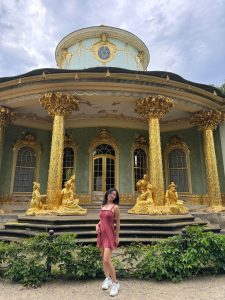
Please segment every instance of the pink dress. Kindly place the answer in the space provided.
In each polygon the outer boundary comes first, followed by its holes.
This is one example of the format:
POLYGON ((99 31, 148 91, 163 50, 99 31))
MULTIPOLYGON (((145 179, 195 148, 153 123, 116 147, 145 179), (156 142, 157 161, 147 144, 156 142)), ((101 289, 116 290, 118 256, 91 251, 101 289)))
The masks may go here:
POLYGON ((116 236, 115 232, 114 223, 115 219, 113 209, 115 206, 114 204, 110 210, 106 210, 102 209, 100 211, 100 230, 98 234, 97 241, 97 247, 102 248, 106 248, 115 249, 116 247, 116 236))

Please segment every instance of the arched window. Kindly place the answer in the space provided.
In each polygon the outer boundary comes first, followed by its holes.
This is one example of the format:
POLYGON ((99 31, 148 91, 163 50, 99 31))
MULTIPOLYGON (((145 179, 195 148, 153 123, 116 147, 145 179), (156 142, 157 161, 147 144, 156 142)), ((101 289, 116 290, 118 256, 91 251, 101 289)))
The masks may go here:
POLYGON ((67 148, 64 148, 63 165, 63 178, 62 183, 64 187, 65 180, 66 181, 73 175, 74 171, 74 152, 73 148, 69 147, 65 147, 67 148))
POLYGON ((100 128, 98 131, 97 137, 92 140, 89 146, 88 153, 89 151, 89 173, 90 171, 89 189, 90 193, 93 193, 93 195, 102 195, 108 188, 112 187, 119 188, 119 179, 118 175, 119 165, 119 149, 117 141, 112 137, 109 129, 105 128, 100 128))
POLYGON ((137 189, 136 185, 137 181, 143 178, 143 175, 147 173, 147 159, 146 154, 144 150, 140 148, 136 148, 138 149, 135 149, 133 158, 134 174, 134 181, 135 191, 137 191, 137 189))
POLYGON ((100 154, 106 155, 110 155, 115 156, 115 151, 110 145, 106 144, 101 144, 97 146, 93 153, 94 157, 96 155, 102 155, 100 154))
POLYGON ((33 182, 35 179, 36 156, 35 150, 30 147, 25 146, 20 148, 17 154, 16 164, 15 169, 15 175, 14 179, 13 192, 32 192, 33 188, 33 182))
POLYGON ((115 151, 111 145, 107 144, 100 144, 94 149, 93 154, 93 166, 94 170, 93 177, 93 190, 96 191, 105 191, 109 189, 110 188, 115 187, 115 151))
POLYGON ((181 149, 174 149, 170 151, 168 155, 169 181, 170 182, 172 181, 176 183, 178 192, 189 192, 188 176, 187 167, 186 153, 181 149))

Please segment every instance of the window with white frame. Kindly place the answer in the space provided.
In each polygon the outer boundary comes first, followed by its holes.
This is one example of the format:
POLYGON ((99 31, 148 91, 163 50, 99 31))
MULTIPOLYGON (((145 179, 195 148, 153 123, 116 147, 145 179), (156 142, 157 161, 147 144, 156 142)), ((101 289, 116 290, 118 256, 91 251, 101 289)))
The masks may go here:
POLYGON ((33 190, 33 182, 35 178, 36 159, 36 155, 35 151, 31 147, 25 146, 26 147, 21 147, 18 151, 16 161, 15 174, 14 181, 13 192, 32 192, 33 190))
POLYGON ((138 180, 142 179, 144 175, 147 171, 147 159, 146 154, 144 150, 140 148, 138 148, 134 150, 133 162, 134 170, 134 180, 135 192, 137 189, 136 184, 138 180))
POLYGON ((65 147, 67 148, 64 148, 63 165, 63 173, 62 184, 64 187, 64 183, 74 174, 74 152, 73 148, 69 147, 65 147))
POLYGON ((169 182, 175 182, 177 186, 177 191, 180 192, 189 192, 188 178, 187 165, 186 153, 181 149, 174 149, 169 152, 168 157, 169 177, 169 182))

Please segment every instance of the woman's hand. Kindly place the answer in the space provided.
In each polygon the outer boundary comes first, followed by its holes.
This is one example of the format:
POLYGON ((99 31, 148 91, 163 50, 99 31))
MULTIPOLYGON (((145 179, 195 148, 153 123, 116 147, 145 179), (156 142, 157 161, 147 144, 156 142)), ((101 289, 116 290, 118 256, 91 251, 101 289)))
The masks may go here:
POLYGON ((119 244, 119 236, 116 236, 116 246, 120 245, 119 244))
POLYGON ((99 233, 100 231, 100 227, 98 223, 96 226, 96 233, 99 233))

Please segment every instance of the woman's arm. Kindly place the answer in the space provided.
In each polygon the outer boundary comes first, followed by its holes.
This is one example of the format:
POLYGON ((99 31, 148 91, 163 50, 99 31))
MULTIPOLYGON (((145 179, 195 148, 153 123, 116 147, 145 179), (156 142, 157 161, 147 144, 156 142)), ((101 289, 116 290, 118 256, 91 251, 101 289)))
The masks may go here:
MULTIPOLYGON (((100 227, 101 221, 99 221, 97 225, 96 223, 96 232, 99 233, 100 231, 100 227)), ((103 206, 101 204, 101 210, 103 206)))
POLYGON ((100 231, 100 225, 101 221, 98 221, 100 222, 96 224, 96 232, 99 233, 100 231))
POLYGON ((119 238, 120 226, 120 211, 118 206, 116 206, 114 210, 116 225, 116 243, 118 246, 119 242, 119 238))

